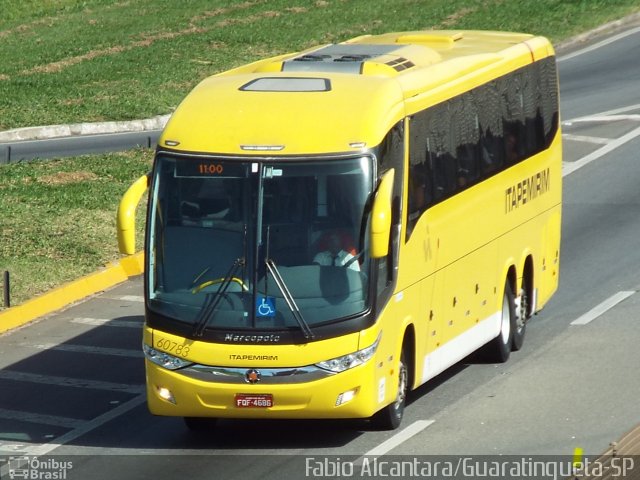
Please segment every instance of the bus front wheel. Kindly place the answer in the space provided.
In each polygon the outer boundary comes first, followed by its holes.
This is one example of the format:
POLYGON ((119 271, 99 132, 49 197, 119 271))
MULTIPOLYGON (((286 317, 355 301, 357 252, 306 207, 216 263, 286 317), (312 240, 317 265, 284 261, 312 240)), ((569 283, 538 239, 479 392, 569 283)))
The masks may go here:
POLYGON ((406 403, 406 399, 408 391, 409 373, 404 350, 400 357, 398 368, 398 378, 397 395, 395 401, 388 405, 374 415, 372 419, 375 426, 381 429, 388 430, 394 430, 400 426, 403 416, 406 403))

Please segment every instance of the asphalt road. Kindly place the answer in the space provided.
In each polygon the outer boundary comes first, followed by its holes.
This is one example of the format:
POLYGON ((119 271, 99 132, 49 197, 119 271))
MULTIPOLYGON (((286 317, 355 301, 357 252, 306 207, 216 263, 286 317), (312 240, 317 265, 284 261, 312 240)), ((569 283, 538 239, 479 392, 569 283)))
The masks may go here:
MULTIPOLYGON (((470 358, 412 393, 400 431, 374 431, 363 422, 289 422, 223 421, 213 434, 197 438, 187 432, 180 419, 152 417, 146 410, 142 389, 144 378, 140 347, 143 316, 141 279, 134 280, 28 327, 0 338, 0 458, 50 455, 73 462, 65 478, 152 478, 160 480, 179 478, 306 478, 328 470, 304 470, 326 454, 352 460, 366 454, 384 455, 569 455, 578 447, 596 455, 640 421, 640 358, 639 297, 640 233, 640 164, 636 161, 640 142, 640 64, 635 61, 640 45, 640 32, 633 31, 616 41, 559 61, 565 154, 563 233, 560 289, 546 309, 529 323, 525 346, 504 365, 485 364, 470 358)), ((12 467, 0 461, 0 478, 12 467)))

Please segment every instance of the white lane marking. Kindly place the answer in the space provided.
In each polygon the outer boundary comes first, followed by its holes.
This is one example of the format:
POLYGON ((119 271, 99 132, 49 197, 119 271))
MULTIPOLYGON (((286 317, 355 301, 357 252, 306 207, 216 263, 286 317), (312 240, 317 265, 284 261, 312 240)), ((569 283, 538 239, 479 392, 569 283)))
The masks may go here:
MULTIPOLYGON (((640 110, 640 104, 636 104, 632 105, 629 105, 606 111, 597 113, 596 116, 611 116, 620 114, 636 110, 640 110)), ((580 118, 573 120, 580 120, 580 118)), ((587 118, 589 117, 584 117, 587 118)))
POLYGON ((563 162, 562 171, 563 178, 590 163, 606 155, 616 149, 640 136, 640 126, 620 138, 613 140, 609 143, 580 159, 573 162, 563 162))
POLYGON ((122 327, 133 328, 142 328, 144 322, 140 321, 131 321, 115 319, 108 319, 86 318, 74 318, 69 321, 72 323, 94 326, 122 327))
POLYGON ((562 122, 564 126, 570 126, 576 123, 583 123, 598 122, 603 123, 625 121, 640 121, 640 114, 633 114, 623 115, 608 113, 610 114, 604 114, 600 114, 592 115, 578 118, 571 120, 562 122))
MULTIPOLYGON (((4 443, 0 442, 0 455, 7 455, 7 453, 13 454, 16 452, 20 453, 25 445, 23 444, 14 444, 4 443)), ((2 470, 2 467, 0 467, 0 478, 6 478, 3 476, 7 473, 2 470)))
POLYGON ((623 114, 630 111, 640 110, 640 104, 635 104, 592 114, 581 117, 577 117, 573 119, 564 121, 561 123, 564 125, 570 125, 577 122, 589 122, 591 119, 596 118, 609 117, 618 115, 623 114))
POLYGON ((0 379, 41 384, 88 389, 102 390, 135 394, 139 394, 144 391, 144 387, 140 385, 135 385, 102 381, 88 380, 75 378, 45 375, 5 370, 0 370, 0 379))
POLYGON ((59 447, 68 443, 96 429, 110 421, 118 417, 143 404, 146 400, 146 394, 142 394, 91 420, 85 422, 79 427, 64 434, 57 438, 55 442, 39 445, 32 446, 25 449, 25 455, 41 456, 45 455, 59 447))
POLYGON ((586 325, 600 316, 624 300, 636 293, 635 291, 622 291, 613 295, 603 302, 581 316, 570 324, 572 325, 586 325))
POLYGON ((41 350, 54 350, 78 353, 98 354, 103 355, 118 356, 136 358, 144 357, 142 351, 135 350, 100 347, 79 345, 67 344, 35 344, 23 343, 19 345, 26 348, 33 348, 41 350))
POLYGON ((127 295, 123 296, 113 297, 113 299, 118 300, 133 302, 144 302, 144 298, 143 296, 135 295, 127 295))
POLYGON ((376 456, 380 456, 384 455, 404 442, 422 431, 434 423, 434 420, 418 420, 402 430, 376 447, 370 450, 354 462, 354 464, 362 464, 365 457, 376 456))
POLYGON ((563 139, 567 140, 571 140, 580 142, 596 144, 603 145, 610 143, 612 139, 600 137, 587 136, 570 134, 563 133, 563 139))
POLYGON ((608 38, 592 45, 584 48, 575 52, 568 54, 558 58, 557 61, 560 62, 568 60, 593 51, 627 37, 640 32, 640 27, 636 27, 636 28, 626 31, 614 36, 608 38))
POLYGON ((628 115, 619 115, 609 114, 605 115, 601 113, 596 115, 591 115, 584 117, 579 117, 572 120, 567 120, 566 122, 562 122, 563 125, 571 126, 575 123, 583 123, 598 122, 602 123, 615 122, 635 122, 640 121, 640 115, 636 114, 628 115))
POLYGON ((55 426, 72 429, 78 428, 85 424, 87 421, 64 417, 20 411, 5 409, 0 409, 0 419, 10 420, 55 426))

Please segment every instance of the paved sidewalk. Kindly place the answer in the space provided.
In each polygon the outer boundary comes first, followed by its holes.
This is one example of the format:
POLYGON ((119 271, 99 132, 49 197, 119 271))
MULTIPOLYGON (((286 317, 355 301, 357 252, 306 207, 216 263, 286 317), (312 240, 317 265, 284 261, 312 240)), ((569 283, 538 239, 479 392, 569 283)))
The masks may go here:
POLYGON ((610 446, 599 459, 592 463, 591 468, 591 474, 584 475, 579 470, 575 478, 581 480, 640 480, 640 425, 638 425, 616 442, 612 442, 610 446))

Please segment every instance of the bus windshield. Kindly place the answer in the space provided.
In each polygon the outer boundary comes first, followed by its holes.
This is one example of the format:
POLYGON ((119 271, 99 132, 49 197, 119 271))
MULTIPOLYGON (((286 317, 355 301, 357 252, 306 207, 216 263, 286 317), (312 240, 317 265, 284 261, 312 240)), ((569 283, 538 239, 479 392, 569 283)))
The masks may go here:
POLYGON ((335 159, 276 162, 250 161, 194 157, 174 157, 160 152, 156 162, 150 205, 148 245, 148 288, 150 309, 170 319, 193 324, 196 336, 206 329, 304 330, 306 335, 310 327, 351 317, 367 310, 369 305, 370 260, 368 250, 368 222, 365 207, 373 189, 373 159, 368 156, 335 159))

